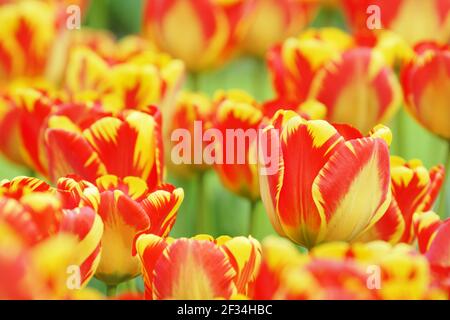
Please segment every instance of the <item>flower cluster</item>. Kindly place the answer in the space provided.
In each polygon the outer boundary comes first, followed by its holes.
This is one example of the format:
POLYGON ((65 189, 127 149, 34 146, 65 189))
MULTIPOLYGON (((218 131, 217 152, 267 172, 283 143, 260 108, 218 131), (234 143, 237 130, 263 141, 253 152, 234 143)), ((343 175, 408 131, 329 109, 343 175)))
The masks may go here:
MULTIPOLYGON (((69 30, 64 26, 69 2, 87 10, 87 1, 0 1, 0 100, 0 154, 25 171, 22 175, 0 181, 0 299, 105 299, 93 277, 105 284, 108 298, 141 299, 450 299, 450 221, 435 204, 445 209, 445 166, 406 157, 392 147, 404 135, 391 121, 401 106, 424 128, 445 141, 450 142, 450 38, 450 5, 445 1, 381 0, 377 1, 243 0, 144 0, 142 34, 118 38, 105 30, 69 30), (268 64, 258 66, 269 72, 274 96, 264 100, 258 92, 222 85, 213 86, 212 96, 198 85, 199 74, 217 68, 243 53, 268 64), (226 191, 250 203, 248 233, 222 235, 204 221, 216 219, 216 212, 206 205, 226 191), (324 5, 327 10, 341 10, 351 32, 332 27, 306 28, 324 5), (381 9, 383 30, 366 29, 366 8, 372 4, 381 9), (260 201, 273 232, 262 236, 254 229, 260 201), (422 27, 404 29, 406 15, 423 12, 422 27), (175 224, 197 223, 197 230, 180 235, 175 224), (193 83, 191 90, 182 91, 187 74, 193 83), (186 202, 195 208, 189 217, 181 203, 186 202), (117 295, 117 286, 124 284, 129 290, 117 295), (196 183, 196 190, 189 187, 190 180, 196 183)), ((227 206, 229 212, 243 208, 227 206)))

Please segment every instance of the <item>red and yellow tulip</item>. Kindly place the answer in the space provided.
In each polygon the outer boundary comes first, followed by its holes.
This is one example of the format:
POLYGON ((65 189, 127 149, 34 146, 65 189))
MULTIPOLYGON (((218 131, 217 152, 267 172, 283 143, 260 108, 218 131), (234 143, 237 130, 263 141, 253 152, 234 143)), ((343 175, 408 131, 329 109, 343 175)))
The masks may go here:
MULTIPOLYGON (((334 123, 348 123, 366 133, 374 126, 391 118, 400 105, 402 97, 401 88, 392 67, 401 50, 389 37, 384 38, 380 36, 376 43, 366 44, 360 44, 349 35, 336 29, 325 28, 325 29, 307 31, 298 38, 289 38, 284 43, 273 48, 268 54, 268 63, 272 74, 273 84, 279 100, 284 101, 284 105, 297 105, 310 99, 316 100, 327 106, 326 119, 334 123)), ((281 103, 280 108, 285 107, 281 103)))
POLYGON ((49 118, 45 137, 49 166, 49 175, 53 181, 70 174, 75 174, 88 181, 93 182, 102 175, 112 174, 119 177, 134 176, 142 178, 147 184, 149 189, 153 189, 162 183, 163 175, 163 155, 161 129, 161 121, 159 111, 155 108, 151 107, 148 112, 143 112, 128 110, 115 117, 107 115, 92 123, 87 122, 87 127, 83 128, 76 124, 66 116, 54 115, 49 118), (119 156, 121 161, 116 161, 119 156))
POLYGON ((81 206, 87 206, 93 209, 102 219, 104 223, 104 231, 102 239, 102 253, 100 262, 96 271, 96 277, 110 285, 116 285, 122 282, 133 278, 140 273, 139 259, 134 256, 135 239, 141 234, 152 234, 157 236, 166 237, 169 233, 175 221, 177 212, 184 196, 183 190, 169 185, 159 186, 155 189, 149 189, 145 181, 136 177, 127 177, 121 178, 111 175, 105 175, 97 179, 94 184, 80 180, 76 177, 62 178, 58 180, 58 189, 66 195, 66 202, 79 202, 81 206))
POLYGON ((2 137, 0 144, 0 150, 9 159, 19 164, 27 166, 45 176, 47 173, 47 163, 44 151, 42 147, 43 136, 41 130, 47 118, 55 108, 57 103, 57 99, 53 97, 54 93, 50 90, 46 91, 38 88, 22 87, 14 87, 7 90, 0 98, 0 133, 2 137))
POLYGON ((418 243, 420 251, 425 254, 429 262, 436 280, 436 283, 444 286, 450 297, 450 241, 449 237, 450 233, 450 218, 442 221, 438 215, 431 211, 420 213, 414 214, 414 221, 415 231, 417 235, 418 243))
POLYGON ((369 230, 359 239, 367 241, 382 240, 390 242, 394 244, 398 242, 412 243, 415 239, 413 220, 413 215, 418 212, 431 210, 439 193, 444 180, 445 173, 443 165, 434 166, 429 171, 425 168, 420 160, 416 159, 408 161, 396 156, 391 156, 391 179, 392 201, 388 210, 384 216, 369 230))
POLYGON ((259 186, 256 157, 257 157, 257 148, 258 129, 263 119, 263 114, 260 105, 251 96, 244 92, 239 90, 231 90, 227 92, 221 91, 216 92, 214 100, 215 115, 212 125, 222 133, 222 141, 215 142, 217 146, 216 153, 218 149, 222 154, 216 156, 222 163, 216 163, 214 167, 225 187, 236 194, 246 197, 253 201, 259 199, 259 186), (229 132, 233 132, 230 136, 229 132))
POLYGON ((350 244, 342 242, 334 242, 320 245, 311 250, 309 254, 300 254, 289 241, 271 237, 263 240, 263 258, 260 271, 255 282, 255 299, 403 299, 446 299, 445 287, 437 286, 433 282, 429 264, 426 258, 415 251, 412 247, 403 244, 395 246, 379 241, 378 242, 350 244))
POLYGON ((279 157, 275 174, 265 174, 264 167, 260 173, 260 186, 262 199, 272 224, 278 233, 301 245, 309 248, 323 242, 334 241, 352 241, 380 220, 391 202, 389 157, 388 143, 391 139, 390 130, 383 126, 376 127, 368 138, 360 138, 361 134, 356 129, 343 125, 335 127, 323 120, 305 120, 292 111, 279 110, 265 130, 266 135, 274 135, 279 137, 279 143, 270 149, 279 148, 279 157))
POLYGON ((367 22, 369 17, 367 10, 369 6, 374 5, 380 9, 379 16, 382 28, 390 29, 400 35, 412 45, 420 41, 431 40, 446 42, 450 39, 450 8, 448 0, 427 0, 429 1, 416 0, 341 0, 348 21, 355 31, 368 31, 368 26, 367 22), (414 21, 414 26, 411 26, 411 21, 414 21))
POLYGON ((246 18, 253 5, 253 1, 235 0, 199 0, 195 1, 173 0, 151 0, 145 2, 144 21, 144 32, 149 39, 155 42, 158 47, 171 55, 184 61, 190 70, 195 71, 216 66, 225 62, 235 50, 237 46, 241 41, 248 22, 246 18))
POLYGON ((420 124, 433 133, 447 140, 450 140, 450 105, 448 102, 450 98, 450 50, 448 46, 435 43, 421 43, 415 47, 416 54, 412 62, 407 65, 402 71, 402 81, 407 110, 420 124))
POLYGON ((365 273, 368 284, 375 285, 373 290, 379 299, 385 299, 389 300, 394 299, 446 299, 447 296, 442 287, 436 287, 432 280, 430 265, 425 257, 421 255, 411 246, 404 244, 393 246, 381 241, 377 241, 366 244, 358 243, 351 245, 344 243, 335 243, 325 244, 313 249, 311 255, 317 259, 343 260, 357 263, 365 273), (376 281, 374 277, 379 277, 379 289, 376 288, 376 281))
POLYGON ((116 112, 126 109, 146 110, 149 105, 156 104, 160 106, 161 110, 166 110, 165 106, 171 104, 182 84, 184 79, 184 67, 182 61, 171 59, 168 55, 154 51, 152 46, 141 38, 131 36, 114 43, 107 41, 104 45, 95 47, 83 41, 78 45, 74 45, 69 52, 68 66, 64 78, 64 86, 75 101, 100 101, 107 111, 116 112))
MULTIPOLYGON (((187 130, 190 137, 195 137, 203 132, 212 126, 213 106, 209 98, 205 94, 183 91, 179 96, 173 110, 169 116, 172 120, 170 122, 170 128, 167 132, 167 136, 165 136, 165 141, 167 145, 174 145, 174 141, 172 141, 172 134, 177 130, 187 130), (202 132, 196 132, 195 122, 198 121, 202 132)), ((196 164, 191 160, 203 157, 203 148, 197 148, 191 143, 190 153, 186 155, 180 153, 175 156, 190 158, 191 164, 173 164, 174 156, 170 153, 174 152, 174 147, 165 149, 169 152, 167 159, 172 159, 167 162, 167 165, 173 172, 185 177, 191 176, 195 172, 200 172, 210 168, 205 164, 196 164)))
MULTIPOLYGON (((10 181, 5 180, 0 183, 0 224, 5 226, 11 231, 5 234, 11 236, 6 243, 11 250, 41 252, 32 254, 43 260, 41 268, 47 268, 48 276, 52 276, 56 268, 65 267, 62 272, 55 272, 65 279, 67 275, 66 268, 71 265, 78 266, 80 274, 79 286, 84 287, 93 276, 100 260, 101 250, 101 240, 103 232, 103 224, 101 218, 91 208, 84 206, 74 206, 62 201, 59 195, 60 191, 35 178, 18 177, 10 181), (59 250, 55 254, 38 248, 47 246, 42 243, 50 243, 59 250), (58 260, 58 254, 67 251, 59 265, 58 260)), ((64 288, 51 288, 56 292, 64 291, 64 288)), ((58 279, 48 280, 60 283, 58 279)), ((61 283, 65 288, 65 280, 61 283)))
POLYGON ((302 0, 256 0, 249 16, 251 22, 243 40, 242 45, 247 52, 261 56, 265 55, 268 49, 275 44, 289 37, 297 34, 308 25, 313 15, 313 7, 310 2, 302 0))
POLYGON ((199 235, 189 239, 185 238, 177 239, 169 238, 165 239, 154 235, 141 235, 138 239, 136 245, 137 251, 142 262, 145 287, 145 295, 147 299, 186 299, 190 300, 203 299, 215 299, 220 298, 229 299, 237 295, 251 295, 255 278, 258 271, 261 259, 261 249, 258 241, 250 237, 241 237, 231 238, 225 235, 215 239, 207 235, 199 235))

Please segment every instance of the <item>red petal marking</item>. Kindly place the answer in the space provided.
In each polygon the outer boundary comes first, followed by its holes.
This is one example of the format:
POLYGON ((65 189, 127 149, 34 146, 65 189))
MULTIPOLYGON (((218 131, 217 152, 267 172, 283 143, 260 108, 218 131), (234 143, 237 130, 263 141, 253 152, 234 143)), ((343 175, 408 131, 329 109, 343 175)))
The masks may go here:
MULTIPOLYGON (((394 198, 392 198, 391 203, 388 209, 381 219, 372 227, 373 233, 371 236, 370 241, 382 240, 388 242, 393 243, 397 243, 400 239, 405 229, 405 223, 403 218, 402 213, 397 204, 394 198)), ((369 233, 372 231, 368 231, 369 233)))
POLYGON ((86 140, 79 134, 58 129, 48 129, 47 134, 46 145, 49 162, 50 176, 52 181, 56 181, 61 177, 71 174, 75 174, 93 183, 97 177, 101 175, 106 174, 106 170, 104 166, 101 162, 97 154, 86 140))

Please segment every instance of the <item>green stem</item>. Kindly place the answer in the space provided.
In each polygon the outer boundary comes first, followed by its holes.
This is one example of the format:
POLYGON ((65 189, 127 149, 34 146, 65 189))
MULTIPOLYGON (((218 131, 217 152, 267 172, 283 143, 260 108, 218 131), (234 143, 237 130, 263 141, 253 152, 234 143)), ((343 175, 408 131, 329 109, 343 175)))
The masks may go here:
POLYGON ((206 233, 208 232, 207 227, 207 221, 205 206, 206 201, 205 200, 205 174, 204 172, 200 172, 197 176, 197 201, 196 232, 197 234, 202 233, 206 233))
POLYGON ((190 87, 191 91, 196 92, 198 92, 200 87, 199 80, 199 74, 196 72, 191 72, 190 75, 190 79, 191 79, 190 83, 190 87))
POLYGON ((253 235, 255 230, 254 229, 256 224, 255 222, 256 218, 257 206, 258 202, 254 200, 250 200, 249 205, 250 203, 249 214, 248 235, 253 235))
POLYGON ((129 290, 131 292, 137 292, 138 290, 137 291, 136 279, 132 279, 127 282, 128 291, 129 290))
POLYGON ((438 213, 441 218, 445 218, 446 216, 446 207, 447 185, 449 180, 448 176, 450 173, 450 141, 449 139, 448 144, 447 153, 445 163, 445 175, 446 173, 445 179, 443 183, 440 202, 439 201, 438 213))
POLYGON ((261 101, 263 101, 266 97, 265 98, 265 93, 266 71, 265 60, 261 58, 257 57, 255 61, 255 67, 253 79, 253 96, 257 99, 261 101))
POLYGON ((106 292, 107 297, 112 297, 116 296, 117 290, 117 285, 113 285, 107 284, 106 291, 106 292))

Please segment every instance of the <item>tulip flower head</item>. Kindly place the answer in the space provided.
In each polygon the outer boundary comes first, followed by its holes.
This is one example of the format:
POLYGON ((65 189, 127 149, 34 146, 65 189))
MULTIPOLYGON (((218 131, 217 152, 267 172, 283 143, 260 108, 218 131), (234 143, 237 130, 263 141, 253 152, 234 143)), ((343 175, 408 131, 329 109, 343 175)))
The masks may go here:
POLYGON ((443 165, 434 166, 429 171, 425 168, 420 160, 416 159, 408 161, 396 156, 391 156, 391 178, 392 200, 389 209, 379 221, 359 239, 367 241, 382 240, 388 241, 394 244, 399 242, 403 242, 411 244, 415 239, 413 216, 417 212, 421 212, 431 210, 436 200, 444 180, 445 172, 443 165))
POLYGON ((92 277, 100 261, 101 249, 101 239, 103 232, 103 224, 101 218, 89 207, 74 205, 62 201, 59 190, 51 187, 44 182, 35 178, 17 177, 10 181, 5 180, 0 183, 0 224, 5 224, 15 236, 17 246, 11 247, 11 241, 7 242, 9 250, 16 250, 17 254, 32 254, 39 261, 34 263, 42 263, 40 272, 45 272, 51 287, 51 293, 57 295, 62 294, 67 291, 65 283, 68 267, 75 266, 80 274, 79 283, 75 285, 78 289, 85 286, 92 277), (50 247, 54 247, 56 251, 52 252, 47 251, 50 247))
POLYGON ((122 113, 118 116, 105 116, 93 122, 84 120, 81 125, 76 125, 66 116, 52 116, 49 120, 49 126, 46 130, 46 148, 49 161, 50 177, 54 181, 63 176, 74 174, 88 181, 93 182, 102 175, 112 174, 120 177, 133 176, 139 177, 146 181, 149 188, 153 189, 162 183, 163 171, 163 158, 160 111, 152 107, 148 113, 130 110, 122 113), (121 156, 120 162, 115 159, 117 155, 121 156), (87 124, 85 128, 79 127, 87 124))
POLYGON ((430 264, 437 284, 443 284, 443 285, 450 296, 450 243, 449 239, 450 229, 450 219, 442 220, 440 218, 437 214, 431 211, 420 213, 414 214, 414 227, 417 235, 419 248, 422 253, 424 253, 430 264))
POLYGON ((450 88, 450 51, 448 46, 435 43, 423 43, 417 45, 415 49, 416 53, 415 58, 402 71, 402 82, 407 109, 412 116, 423 126, 431 132, 447 140, 450 140, 450 105, 448 105, 450 88))
POLYGON ((426 40, 434 40, 446 42, 450 39, 450 2, 447 0, 431 0, 427 1, 415 0, 342 0, 343 8, 351 27, 356 31, 361 31, 368 32, 368 22, 369 18, 368 9, 371 6, 377 8, 375 12, 378 16, 374 17, 379 22, 379 27, 389 29, 400 35, 411 44, 426 40), (410 25, 413 20, 415 25, 410 25))
POLYGON ((295 106, 311 99, 317 100, 327 107, 326 119, 335 123, 347 123, 357 128, 364 133, 369 132, 372 127, 391 118, 400 105, 402 97, 401 88, 390 63, 395 63, 399 49, 396 45, 388 44, 387 39, 382 38, 374 44, 359 44, 350 35, 335 29, 326 28, 317 30, 312 29, 307 31, 297 38, 289 38, 282 44, 274 47, 268 54, 268 65, 272 73, 273 83, 279 100, 295 106))
POLYGON ((156 43, 159 48, 174 57, 183 60, 190 71, 195 71, 218 66, 228 59, 234 52, 241 41, 248 24, 247 17, 253 5, 253 1, 233 0, 199 0, 195 1, 173 0, 148 0, 145 5, 143 29, 147 37, 156 43))
POLYGON ((258 55, 263 56, 271 46, 286 39, 287 37, 296 35, 305 28, 312 18, 314 9, 312 4, 305 1, 291 0, 257 0, 252 8, 249 18, 251 22, 247 32, 242 42, 243 47, 249 52, 258 55))
POLYGON ((137 251, 142 262, 146 299, 186 299, 190 300, 223 298, 228 299, 237 294, 246 295, 252 292, 253 283, 259 268, 261 257, 261 249, 258 241, 250 237, 240 237, 232 238, 225 236, 215 239, 206 235, 199 235, 189 239, 184 238, 178 239, 165 239, 152 235, 141 235, 136 242, 137 251))
POLYGON ((334 127, 324 120, 305 120, 292 111, 279 110, 265 130, 268 134, 273 130, 280 130, 278 171, 271 175, 260 175, 260 187, 262 199, 274 229, 280 234, 305 247, 312 247, 320 243, 330 241, 352 241, 379 220, 386 211, 391 200, 389 158, 388 143, 390 143, 390 130, 383 126, 376 127, 369 137, 360 138, 361 134, 355 129, 345 126, 334 127))
POLYGON ((244 92, 239 90, 232 90, 228 92, 217 91, 213 104, 215 104, 215 116, 213 122, 213 127, 219 130, 223 139, 219 143, 219 149, 223 151, 220 163, 215 165, 215 169, 226 188, 239 195, 255 200, 259 199, 259 187, 257 167, 257 149, 258 129, 263 119, 263 114, 260 106, 251 96, 244 92))
POLYGON ((58 182, 59 190, 65 190, 69 199, 91 208, 102 218, 105 227, 102 239, 102 256, 96 272, 96 277, 108 284, 114 285, 135 277, 140 273, 140 266, 138 258, 134 256, 134 245, 136 237, 142 234, 152 234, 164 237, 168 235, 176 219, 176 214, 184 196, 182 189, 177 189, 170 185, 161 186, 153 190, 148 189, 145 181, 136 177, 126 177, 122 179, 112 175, 106 175, 99 178, 92 184, 75 177, 61 178, 58 182))

